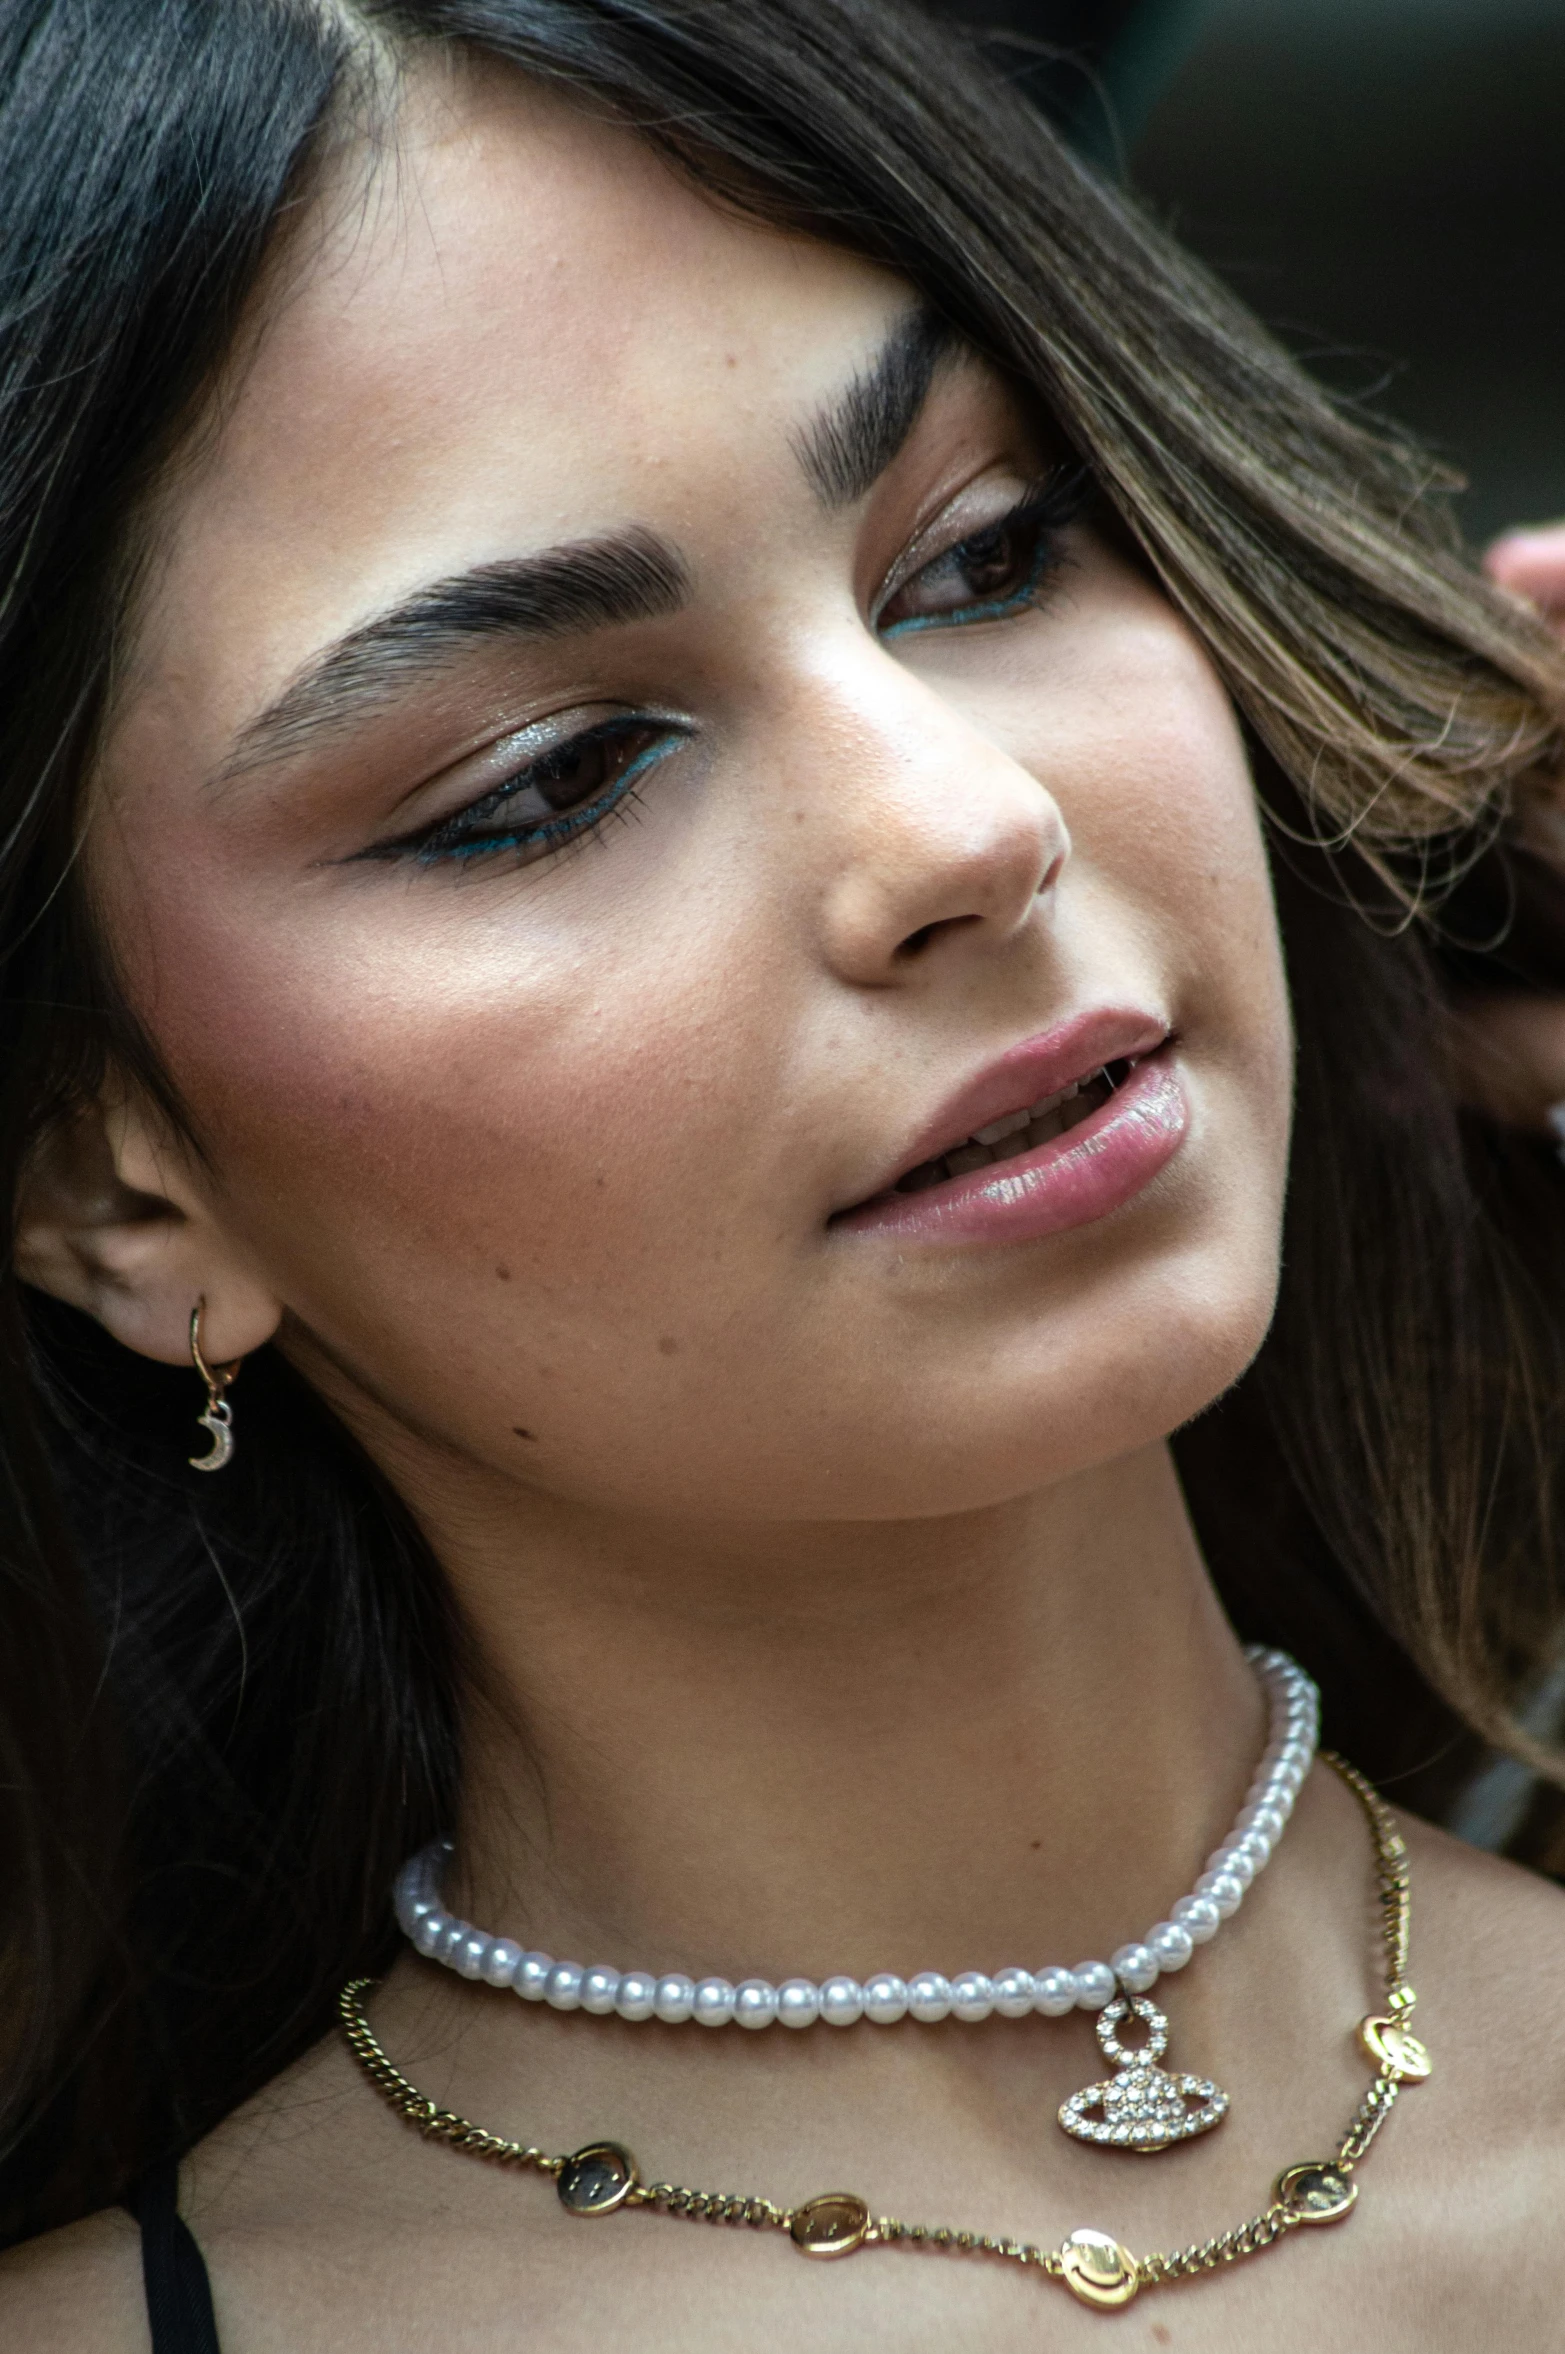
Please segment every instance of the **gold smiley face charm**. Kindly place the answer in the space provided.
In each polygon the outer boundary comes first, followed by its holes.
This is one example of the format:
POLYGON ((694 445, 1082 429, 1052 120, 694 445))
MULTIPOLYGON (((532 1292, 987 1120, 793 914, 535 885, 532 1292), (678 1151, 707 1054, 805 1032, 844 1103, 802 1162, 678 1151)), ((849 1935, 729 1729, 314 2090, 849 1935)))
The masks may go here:
POLYGON ((1129 2303, 1141 2285, 1136 2259, 1110 2235, 1084 2227, 1073 2232, 1060 2250, 1061 2275, 1067 2287, 1083 2302, 1100 2309, 1113 2309, 1129 2303))
POLYGON ((1359 2033, 1364 2048, 1378 2066, 1390 2069, 1400 2082, 1420 2082, 1429 2078, 1433 2068, 1432 2058, 1425 2044, 1406 2027, 1390 2016, 1369 2016, 1361 2022, 1359 2033))

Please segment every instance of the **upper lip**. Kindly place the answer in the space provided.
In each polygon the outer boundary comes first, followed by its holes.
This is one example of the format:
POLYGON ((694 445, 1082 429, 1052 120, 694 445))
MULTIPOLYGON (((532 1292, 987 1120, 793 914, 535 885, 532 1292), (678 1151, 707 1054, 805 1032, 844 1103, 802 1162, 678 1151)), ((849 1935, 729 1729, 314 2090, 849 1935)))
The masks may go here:
POLYGON ((1092 1075, 1108 1063, 1148 1056, 1164 1044, 1170 1035, 1169 1023, 1142 1010, 1113 1007, 1085 1011, 1011 1048, 951 1096, 878 1182, 849 1207, 855 1207, 893 1189, 910 1171, 959 1147, 980 1128, 1044 1101, 1092 1075))

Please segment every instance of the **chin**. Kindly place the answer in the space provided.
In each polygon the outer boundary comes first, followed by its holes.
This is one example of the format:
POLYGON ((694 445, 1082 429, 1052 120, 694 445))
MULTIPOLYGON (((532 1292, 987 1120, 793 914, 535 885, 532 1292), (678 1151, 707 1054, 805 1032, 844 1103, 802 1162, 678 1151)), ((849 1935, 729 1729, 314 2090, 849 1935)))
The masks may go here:
POLYGON ((882 1373, 877 1407, 843 1417, 844 1446, 816 1466, 824 1473, 822 1510, 843 1518, 928 1517, 986 1509, 1065 1481, 1169 1438, 1241 1379, 1265 1339, 1274 1310, 1278 1266, 1275 1242, 1249 1268, 1231 1236, 1222 1254, 1194 1250, 1140 1271, 1111 1298, 1098 1297, 1062 1313, 1043 1310, 997 1346, 976 1351, 965 1379, 944 1349, 938 1381, 927 1362, 907 1361, 890 1402, 882 1373))

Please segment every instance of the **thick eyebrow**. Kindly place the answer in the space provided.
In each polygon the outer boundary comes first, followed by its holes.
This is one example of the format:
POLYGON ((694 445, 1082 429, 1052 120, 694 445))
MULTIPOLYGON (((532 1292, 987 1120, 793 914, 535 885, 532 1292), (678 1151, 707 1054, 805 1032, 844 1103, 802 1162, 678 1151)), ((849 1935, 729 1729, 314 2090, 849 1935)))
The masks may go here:
POLYGON ((679 609, 689 594, 689 575, 678 551, 650 530, 634 528, 621 534, 561 545, 527 557, 490 563, 433 583, 350 631, 322 652, 240 731, 215 780, 220 782, 295 756, 324 736, 347 727, 476 640, 498 637, 545 640, 586 630, 665 616, 679 609))
POLYGON ((915 424, 940 363, 957 345, 956 333, 930 309, 921 305, 905 314, 894 327, 874 359, 794 437, 794 450, 817 496, 829 510, 849 506, 864 497, 899 452, 915 424))

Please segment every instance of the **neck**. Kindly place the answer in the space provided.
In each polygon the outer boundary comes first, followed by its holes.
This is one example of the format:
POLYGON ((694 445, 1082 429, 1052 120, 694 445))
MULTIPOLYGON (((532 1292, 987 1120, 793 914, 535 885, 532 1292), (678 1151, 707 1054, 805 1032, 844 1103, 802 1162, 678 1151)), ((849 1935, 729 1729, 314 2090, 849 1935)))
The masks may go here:
POLYGON ((480 1666, 469 1714, 464 1805, 449 1896, 484 1927, 583 1961, 740 1977, 1071 1964, 1140 1935, 1190 1883, 1232 1815, 1264 1739, 1260 1695, 1210 1588, 1167 1450, 1158 1446, 1021 1501, 953 1520, 820 1527, 648 1525, 535 1502, 518 1518, 514 1490, 492 1514, 432 1478, 418 1502, 454 1584, 480 1666))

